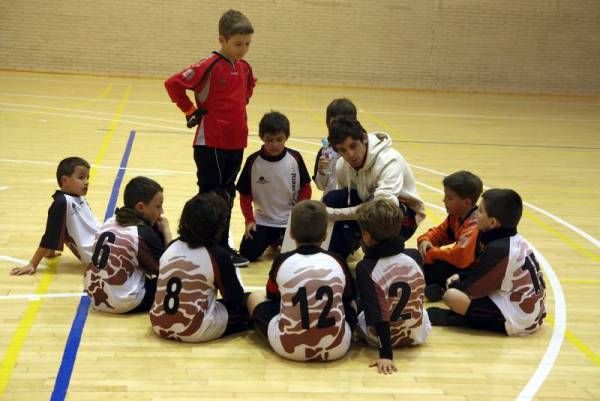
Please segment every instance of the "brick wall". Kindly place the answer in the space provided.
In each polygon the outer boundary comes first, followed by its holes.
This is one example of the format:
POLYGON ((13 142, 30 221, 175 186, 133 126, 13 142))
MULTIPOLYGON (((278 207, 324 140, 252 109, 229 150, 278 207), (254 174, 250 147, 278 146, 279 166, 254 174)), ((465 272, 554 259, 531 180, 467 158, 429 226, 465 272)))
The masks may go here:
POLYGON ((252 0, 229 1, 99 0, 5 0, 0 2, 0 69, 83 73, 149 77, 164 77, 185 67, 217 47, 217 24, 219 16, 227 8, 238 8, 252 20, 256 32, 247 58, 261 81, 268 82, 490 92, 546 93, 600 95, 600 0, 370 0, 252 0))

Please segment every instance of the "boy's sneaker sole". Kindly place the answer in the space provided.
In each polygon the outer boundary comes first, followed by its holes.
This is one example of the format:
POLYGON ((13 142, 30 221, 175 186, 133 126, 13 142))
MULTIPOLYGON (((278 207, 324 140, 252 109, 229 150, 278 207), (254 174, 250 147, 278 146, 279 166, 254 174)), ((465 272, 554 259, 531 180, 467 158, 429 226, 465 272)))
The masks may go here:
POLYGON ((235 251, 231 251, 231 258, 232 262, 235 267, 245 267, 249 265, 249 260, 235 251))

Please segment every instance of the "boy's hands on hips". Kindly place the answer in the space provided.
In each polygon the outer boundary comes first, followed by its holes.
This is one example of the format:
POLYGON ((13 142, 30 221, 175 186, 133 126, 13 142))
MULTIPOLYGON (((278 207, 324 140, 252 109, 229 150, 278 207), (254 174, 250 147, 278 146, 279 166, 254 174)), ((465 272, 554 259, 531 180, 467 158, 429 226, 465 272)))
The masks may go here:
POLYGON ((202 119, 203 115, 207 114, 207 111, 203 109, 198 108, 191 114, 186 116, 187 128, 192 128, 200 123, 201 119, 202 119))

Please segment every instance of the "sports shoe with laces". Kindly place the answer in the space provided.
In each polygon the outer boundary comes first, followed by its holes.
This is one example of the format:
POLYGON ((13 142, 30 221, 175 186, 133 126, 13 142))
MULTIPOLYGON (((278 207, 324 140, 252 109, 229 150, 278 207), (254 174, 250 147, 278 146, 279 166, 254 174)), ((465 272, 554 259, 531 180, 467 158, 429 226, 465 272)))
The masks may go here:
POLYGON ((232 262, 235 267, 245 267, 249 265, 249 260, 243 256, 236 250, 232 248, 230 250, 229 249, 232 262))
POLYGON ((465 317, 454 312, 448 309, 436 307, 431 307, 427 309, 428 316, 432 326, 466 326, 466 321, 465 317))

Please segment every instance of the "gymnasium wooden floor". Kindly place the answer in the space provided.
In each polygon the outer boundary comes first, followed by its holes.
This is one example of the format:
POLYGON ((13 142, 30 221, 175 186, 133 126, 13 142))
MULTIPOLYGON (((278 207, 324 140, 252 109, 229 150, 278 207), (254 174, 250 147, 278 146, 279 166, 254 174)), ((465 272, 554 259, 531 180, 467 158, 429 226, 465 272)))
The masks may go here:
MULTIPOLYGON (((597 297, 600 281, 600 98, 405 92, 400 91, 288 86, 259 84, 249 106, 250 143, 246 155, 258 149, 257 124, 263 113, 274 108, 288 115, 293 128, 288 146, 300 150, 310 168, 324 132, 324 108, 334 97, 349 97, 360 107, 359 118, 369 131, 382 130, 391 133, 395 146, 411 164, 429 213, 419 232, 443 219, 441 181, 444 175, 465 168, 481 176, 486 187, 509 187, 517 190, 528 204, 519 230, 538 249, 548 284, 548 320, 541 331, 524 339, 450 328, 434 328, 425 346, 394 352, 399 372, 391 376, 379 375, 367 364, 376 357, 376 350, 354 345, 343 360, 324 364, 293 363, 277 357, 251 332, 205 344, 189 345, 160 340, 151 331, 148 316, 113 316, 79 308, 82 290, 82 267, 67 249, 59 259, 47 260, 36 276, 9 277, 9 268, 29 261, 43 231, 50 197, 56 187, 54 175, 58 160, 76 154, 93 163, 92 180, 87 198, 100 221, 104 218, 119 170, 125 173, 122 186, 135 175, 148 175, 165 187, 165 213, 175 229, 183 203, 196 192, 191 143, 193 132, 184 128, 184 119, 166 95, 161 81, 28 73, 0 72, 0 377, 1 400, 250 400, 519 400, 600 399, 600 310, 597 297), (132 146, 129 158, 125 157, 128 140, 132 146)), ((270 261, 265 260, 240 271, 249 289, 263 289, 270 261)), ((240 211, 235 208, 232 232, 237 245, 244 230, 240 211)))

